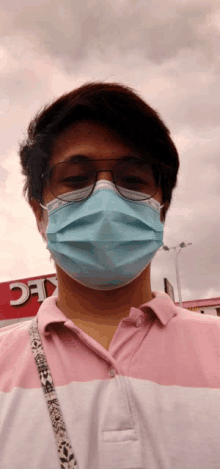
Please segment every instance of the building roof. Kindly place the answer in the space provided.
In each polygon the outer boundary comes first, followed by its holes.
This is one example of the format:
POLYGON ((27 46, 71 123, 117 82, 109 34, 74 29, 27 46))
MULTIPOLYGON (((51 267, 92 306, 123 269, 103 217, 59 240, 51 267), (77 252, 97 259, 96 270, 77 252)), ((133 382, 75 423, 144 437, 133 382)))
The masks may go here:
MULTIPOLYGON (((216 306, 220 307, 220 297, 215 297, 217 298, 204 299, 200 299, 183 302, 182 303, 182 308, 186 309, 190 307, 212 307, 210 306, 216 307, 216 306)), ((179 306, 179 302, 175 302, 175 306, 179 306)))

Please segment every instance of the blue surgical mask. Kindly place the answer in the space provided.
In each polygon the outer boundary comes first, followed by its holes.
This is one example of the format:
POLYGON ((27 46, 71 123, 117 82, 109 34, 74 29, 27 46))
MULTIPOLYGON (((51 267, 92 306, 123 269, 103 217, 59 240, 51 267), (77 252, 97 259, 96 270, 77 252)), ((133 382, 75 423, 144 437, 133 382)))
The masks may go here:
MULTIPOLYGON (((162 207, 154 198, 139 201, 143 194, 135 193, 137 200, 130 200, 123 197, 117 190, 112 182, 103 180, 98 181, 92 194, 89 198, 76 202, 67 202, 71 194, 66 194, 66 201, 55 199, 47 205, 48 217, 48 224, 46 233, 47 241, 47 247, 57 265, 72 278, 86 287, 97 290, 112 290, 127 285, 139 276, 150 263, 158 250, 163 244, 163 224, 160 220, 160 211, 162 207)), ((133 196, 135 192, 126 190, 126 197, 133 196)))

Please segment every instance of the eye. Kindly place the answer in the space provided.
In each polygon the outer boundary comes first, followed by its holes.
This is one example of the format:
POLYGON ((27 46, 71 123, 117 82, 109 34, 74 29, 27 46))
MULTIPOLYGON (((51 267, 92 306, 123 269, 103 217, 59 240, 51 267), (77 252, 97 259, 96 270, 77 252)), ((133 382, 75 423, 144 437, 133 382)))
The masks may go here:
POLYGON ((131 177, 126 177, 122 179, 125 180, 123 181, 130 183, 137 183, 135 184, 140 183, 144 183, 144 181, 139 178, 131 177))
POLYGON ((77 176, 79 177, 72 177, 66 178, 62 181, 66 182, 75 183, 73 184, 83 182, 88 179, 88 177, 80 176, 82 177, 77 176))

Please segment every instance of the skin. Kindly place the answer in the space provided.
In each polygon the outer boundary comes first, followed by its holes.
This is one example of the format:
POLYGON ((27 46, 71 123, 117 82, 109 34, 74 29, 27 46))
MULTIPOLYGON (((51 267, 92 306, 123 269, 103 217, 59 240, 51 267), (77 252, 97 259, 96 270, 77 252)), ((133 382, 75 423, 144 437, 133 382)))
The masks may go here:
MULTIPOLYGON (((70 277, 56 264, 59 296, 56 304, 59 309, 81 329, 99 342, 107 349, 120 321, 124 318, 128 316, 131 306, 138 308, 143 304, 154 298, 151 290, 150 273, 150 263, 139 277, 128 285, 111 291, 101 291, 90 289, 80 284, 70 277)), ((64 160, 68 156, 76 154, 84 154, 94 159, 100 159, 104 160, 109 158, 120 159, 126 155, 135 154, 115 133, 99 124, 91 122, 81 122, 76 124, 70 129, 61 135, 56 141, 50 163, 52 165, 64 160)), ((31 205, 35 215, 38 228, 43 237, 42 228, 46 229, 48 221, 47 211, 43 209, 37 201, 32 200, 31 205)), ((102 179, 112 181, 112 173, 103 170, 98 176, 98 180, 102 179)), ((55 197, 46 189, 43 194, 44 201, 44 205, 55 197)), ((160 187, 153 198, 162 204, 162 193, 160 187)), ((166 203, 161 212, 161 221, 163 221, 168 206, 166 203)), ((106 162, 106 167, 110 169, 115 162, 106 162)), ((97 169, 101 169, 102 162, 95 162, 97 169)))

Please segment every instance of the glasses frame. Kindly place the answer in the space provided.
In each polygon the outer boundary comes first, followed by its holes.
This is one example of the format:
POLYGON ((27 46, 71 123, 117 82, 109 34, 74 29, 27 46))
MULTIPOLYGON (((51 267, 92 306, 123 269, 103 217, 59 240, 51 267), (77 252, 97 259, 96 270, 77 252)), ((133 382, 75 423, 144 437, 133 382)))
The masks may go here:
MULTIPOLYGON (((92 194, 95 188, 97 181, 98 173, 103 172, 108 172, 112 173, 112 179, 115 187, 118 193, 124 198, 128 200, 134 200, 123 195, 118 188, 114 178, 114 169, 117 165, 131 161, 142 162, 146 164, 158 166, 164 167, 166 166, 162 163, 153 162, 149 163, 144 159, 142 158, 133 158, 131 157, 127 159, 104 159, 106 160, 98 159, 86 159, 79 162, 88 163, 98 161, 104 161, 102 162, 111 161, 115 161, 119 162, 113 166, 112 170, 105 169, 99 170, 94 169, 95 175, 95 180, 92 191, 89 195, 82 199, 82 201, 87 200, 92 194)), ((51 170, 56 166, 62 163, 71 163, 71 161, 63 160, 48 168, 41 176, 42 186, 43 186, 43 178, 47 176, 46 183, 49 181, 49 175, 51 170)), ((160 186, 161 180, 161 174, 159 171, 159 179, 158 186, 155 192, 152 196, 148 197, 144 197, 143 199, 138 199, 138 201, 146 200, 150 200, 157 193, 160 186)), ((64 200, 59 197, 55 196, 49 186, 48 188, 55 198, 62 201, 64 200)), ((76 203, 81 202, 77 200, 78 201, 66 201, 67 203, 71 203, 75 202, 76 203)))

